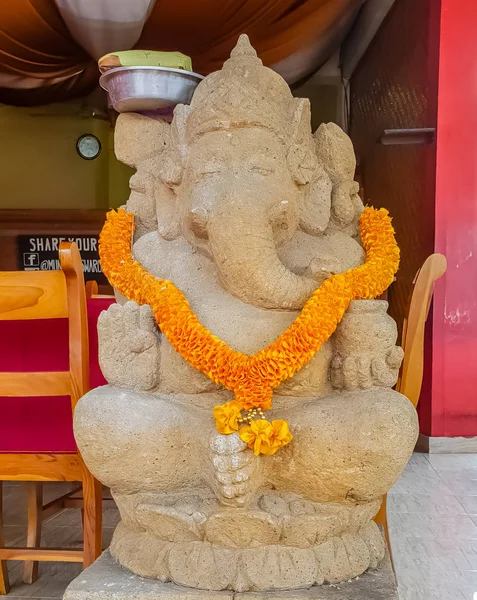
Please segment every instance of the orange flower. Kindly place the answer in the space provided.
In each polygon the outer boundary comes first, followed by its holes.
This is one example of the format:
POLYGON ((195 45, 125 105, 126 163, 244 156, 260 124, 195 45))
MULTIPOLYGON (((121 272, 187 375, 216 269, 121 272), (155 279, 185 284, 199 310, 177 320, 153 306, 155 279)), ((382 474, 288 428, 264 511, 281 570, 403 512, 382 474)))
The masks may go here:
POLYGON ((214 406, 214 417, 216 421, 216 427, 218 432, 222 434, 230 434, 238 430, 238 425, 237 420, 240 415, 242 407, 239 402, 231 401, 223 405, 214 406))
POLYGON ((292 441, 293 436, 289 430, 289 427, 287 422, 283 420, 273 420, 271 424, 272 428, 271 442, 272 450, 273 451, 269 454, 273 454, 286 445, 292 441))
MULTIPOLYGON (((204 373, 213 381, 236 393, 236 403, 240 409, 258 408, 271 409, 273 389, 289 378, 310 361, 326 340, 332 335, 352 300, 376 298, 392 283, 399 264, 399 252, 389 214, 385 209, 366 208, 360 218, 360 236, 367 255, 365 264, 328 278, 311 296, 294 322, 269 346, 251 356, 235 351, 205 328, 192 310, 183 293, 170 281, 157 279, 132 258, 131 247, 135 216, 121 209, 109 212, 100 237, 100 256, 102 269, 111 284, 128 299, 151 306, 159 327, 174 348, 193 366, 204 373)), ((242 434, 249 437, 254 433, 253 448, 258 443, 260 453, 271 454, 291 440, 291 435, 282 420, 275 426, 265 421, 261 424, 260 436, 252 431, 256 420, 250 427, 241 428, 242 434), (268 424, 272 431, 267 438, 268 424)), ((225 433, 237 431, 237 406, 217 407, 217 429, 225 433)))
POLYGON ((250 425, 242 427, 239 431, 239 436, 254 452, 257 457, 260 454, 269 455, 273 455, 281 448, 289 443, 294 438, 289 430, 288 423, 282 420, 275 420, 270 423, 266 420, 262 419, 252 421, 250 425))
POLYGON ((242 427, 239 432, 240 438, 247 444, 249 448, 253 449, 255 457, 261 454, 269 455, 273 453, 272 448, 271 437, 273 433, 272 425, 267 420, 261 419, 252 421, 250 425, 242 427))
POLYGON ((256 407, 262 408, 264 410, 268 410, 272 408, 273 389, 265 384, 257 384, 256 380, 252 380, 252 384, 245 386, 239 384, 234 388, 235 394, 235 398, 241 405, 246 410, 256 407))

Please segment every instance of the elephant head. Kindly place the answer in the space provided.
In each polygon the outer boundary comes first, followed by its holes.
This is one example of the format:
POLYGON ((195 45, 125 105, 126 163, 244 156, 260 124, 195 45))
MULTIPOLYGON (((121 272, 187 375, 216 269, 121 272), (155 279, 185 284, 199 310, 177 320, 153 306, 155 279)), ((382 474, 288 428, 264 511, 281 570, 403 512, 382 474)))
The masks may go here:
POLYGON ((317 286, 317 280, 290 271, 279 259, 276 248, 292 237, 298 229, 315 236, 322 233, 329 224, 332 186, 331 179, 318 162, 312 135, 309 100, 293 98, 286 83, 279 75, 262 65, 246 36, 242 36, 222 70, 208 76, 197 88, 190 107, 179 105, 175 111, 168 148, 162 156, 159 181, 156 190, 159 233, 168 240, 182 235, 195 247, 214 261, 223 286, 232 294, 245 302, 265 308, 282 309, 300 309, 317 286))

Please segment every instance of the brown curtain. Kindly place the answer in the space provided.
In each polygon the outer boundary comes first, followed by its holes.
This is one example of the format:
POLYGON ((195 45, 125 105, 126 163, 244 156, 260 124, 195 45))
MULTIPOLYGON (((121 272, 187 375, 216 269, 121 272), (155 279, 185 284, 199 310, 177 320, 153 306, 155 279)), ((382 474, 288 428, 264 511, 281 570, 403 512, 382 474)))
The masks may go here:
POLYGON ((357 2, 351 0, 167 0, 156 0, 155 6, 136 47, 142 49, 179 50, 192 57, 194 70, 204 75, 221 68, 241 33, 247 33, 259 55, 266 65, 274 65, 323 36, 332 28, 343 12, 357 2))
MULTIPOLYGON (((219 68, 228 56, 240 33, 247 33, 265 64, 274 65, 325 37, 330 35, 344 13, 357 8, 363 0, 156 0, 136 47, 141 49, 160 50, 178 50, 192 57, 194 70, 205 75, 219 68)), ((11 104, 40 104, 63 100, 88 93, 97 85, 98 75, 96 63, 71 36, 53 0, 1 0, 0 5, 0 102, 11 104)))
POLYGON ((0 102, 14 104, 39 104, 62 100, 89 92, 97 83, 97 70, 91 59, 71 37, 61 18, 53 0, 3 0, 0 4, 0 102))

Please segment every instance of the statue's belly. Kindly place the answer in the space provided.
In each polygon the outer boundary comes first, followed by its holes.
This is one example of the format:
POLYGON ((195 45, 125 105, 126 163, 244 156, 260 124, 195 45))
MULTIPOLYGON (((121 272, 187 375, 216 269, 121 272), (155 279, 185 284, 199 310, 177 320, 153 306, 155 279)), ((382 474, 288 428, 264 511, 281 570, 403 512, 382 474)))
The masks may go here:
MULTIPOLYGON (((160 380, 158 391, 162 393, 176 393, 189 394, 208 393, 220 390, 221 386, 215 384, 205 375, 188 364, 171 346, 167 340, 163 339, 161 345, 160 380)), ((327 395, 331 390, 329 378, 329 369, 331 358, 331 342, 326 342, 312 360, 292 378, 280 385, 275 394, 282 396, 293 396, 316 397, 327 395)))
MULTIPOLYGON (((275 341, 284 330, 291 325, 298 315, 296 311, 279 311, 263 309, 240 301, 226 291, 218 280, 215 267, 210 260, 196 252, 182 239, 167 243, 154 232, 141 238, 134 246, 134 255, 150 273, 157 277, 171 280, 185 294, 192 308, 204 326, 235 350, 248 354, 254 354, 275 341)), ((160 392, 165 393, 197 393, 214 391, 219 388, 204 375, 188 365, 172 348, 167 340, 163 340, 161 355, 160 392)), ((290 380, 279 388, 278 393, 286 395, 315 396, 329 392, 328 375, 331 350, 326 344, 310 363, 290 380)))

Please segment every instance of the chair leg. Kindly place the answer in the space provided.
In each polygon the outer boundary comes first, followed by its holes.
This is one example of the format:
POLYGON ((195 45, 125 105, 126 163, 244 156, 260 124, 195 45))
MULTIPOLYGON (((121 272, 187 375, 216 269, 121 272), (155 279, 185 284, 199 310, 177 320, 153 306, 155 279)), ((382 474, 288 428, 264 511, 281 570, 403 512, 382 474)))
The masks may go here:
MULTIPOLYGON (((9 581, 8 576, 7 561, 0 560, 0 595, 4 595, 8 594, 9 590, 9 581)), ((3 531, 3 483, 4 482, 0 481, 0 547, 4 547, 5 543, 3 531)))
POLYGON ((98 558, 102 551, 102 485, 85 468, 83 480, 83 526, 84 550, 83 567, 87 568, 98 558))
MULTIPOLYGON (((33 548, 41 546, 41 533, 43 505, 43 488, 41 482, 26 482, 28 501, 28 514, 27 547, 33 548)), ((26 584, 31 584, 37 580, 38 576, 38 569, 39 563, 36 561, 25 561, 24 566, 24 572, 23 579, 26 584)))
POLYGON ((377 514, 374 518, 374 521, 383 528, 383 531, 389 555, 393 569, 394 571, 394 565, 390 540, 389 533, 387 518, 387 495, 385 495, 381 506, 377 514))

